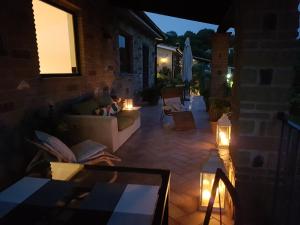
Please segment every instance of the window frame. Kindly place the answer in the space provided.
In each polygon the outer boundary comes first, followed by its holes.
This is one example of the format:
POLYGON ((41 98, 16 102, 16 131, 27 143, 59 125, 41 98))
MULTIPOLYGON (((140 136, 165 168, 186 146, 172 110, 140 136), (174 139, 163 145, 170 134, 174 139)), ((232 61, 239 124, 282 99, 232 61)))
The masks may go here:
POLYGON ((130 74, 133 73, 133 36, 130 34, 121 30, 118 34, 117 36, 117 40, 119 55, 119 60, 120 58, 120 49, 119 40, 119 36, 121 36, 125 37, 125 50, 127 45, 128 47, 128 58, 129 56, 128 63, 128 71, 122 71, 121 68, 121 59, 120 61, 119 65, 120 75, 130 74))
MULTIPOLYGON (((42 78, 54 78, 73 77, 78 77, 82 75, 81 72, 80 62, 79 43, 78 23, 78 17, 74 10, 69 9, 68 7, 49 0, 39 0, 56 8, 68 13, 72 15, 73 22, 74 40, 75 56, 77 71, 76 73, 42 73, 39 71, 39 77, 42 78)), ((37 40, 36 39, 37 54, 39 60, 39 55, 38 51, 37 40)), ((40 62, 39 64, 39 68, 40 70, 40 62)), ((33 15, 34 17, 34 13, 33 11, 33 15)), ((34 26, 36 26, 35 24, 34 22, 34 26)), ((35 34, 36 36, 36 32, 35 30, 35 34)))

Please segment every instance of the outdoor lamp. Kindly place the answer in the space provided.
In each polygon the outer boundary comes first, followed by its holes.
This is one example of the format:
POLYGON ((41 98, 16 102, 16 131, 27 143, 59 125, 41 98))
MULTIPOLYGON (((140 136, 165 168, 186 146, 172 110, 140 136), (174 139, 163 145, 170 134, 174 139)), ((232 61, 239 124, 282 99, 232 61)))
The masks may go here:
POLYGON ((161 57, 160 60, 161 64, 162 62, 163 64, 168 62, 168 57, 161 57))
MULTIPOLYGON (((212 188, 217 168, 221 168, 224 172, 224 167, 222 162, 221 160, 217 155, 217 153, 212 153, 208 161, 204 164, 200 173, 200 189, 199 206, 199 210, 203 210, 206 211, 211 195, 212 188)), ((223 211, 225 206, 225 186, 223 182, 219 181, 218 187, 216 193, 215 200, 213 206, 213 210, 219 210, 223 211)))
POLYGON ((231 123, 227 115, 225 114, 223 114, 221 118, 217 121, 216 138, 217 147, 220 148, 228 148, 230 143, 231 127, 231 123))
POLYGON ((127 110, 132 110, 133 108, 133 99, 125 99, 124 104, 124 109, 127 110))

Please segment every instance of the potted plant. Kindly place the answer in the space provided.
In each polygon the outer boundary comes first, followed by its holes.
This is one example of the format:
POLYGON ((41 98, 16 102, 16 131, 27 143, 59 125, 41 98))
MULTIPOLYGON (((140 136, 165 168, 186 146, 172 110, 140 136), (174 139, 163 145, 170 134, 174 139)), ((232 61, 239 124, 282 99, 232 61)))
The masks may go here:
POLYGON ((219 98, 210 98, 209 101, 209 118, 212 132, 213 132, 214 135, 216 132, 216 128, 218 119, 224 114, 222 113, 228 113, 230 110, 230 102, 227 100, 219 98))
POLYGON ((206 112, 210 111, 209 110, 209 90, 208 89, 204 89, 206 90, 202 91, 201 95, 203 96, 204 104, 205 102, 206 112))
POLYGON ((159 98, 159 91, 157 87, 153 86, 153 87, 146 88, 141 92, 141 96, 143 100, 144 101, 148 102, 151 105, 157 105, 159 98))

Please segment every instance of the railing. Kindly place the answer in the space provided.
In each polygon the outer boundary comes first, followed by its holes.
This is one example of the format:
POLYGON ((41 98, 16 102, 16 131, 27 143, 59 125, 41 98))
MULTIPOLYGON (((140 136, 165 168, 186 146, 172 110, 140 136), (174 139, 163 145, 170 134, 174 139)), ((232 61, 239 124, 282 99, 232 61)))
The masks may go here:
POLYGON ((277 164, 274 187, 272 209, 271 213, 272 225, 299 225, 300 223, 300 153, 300 126, 288 120, 284 114, 279 114, 278 117, 282 121, 280 142, 279 146, 277 164))
POLYGON ((234 224, 237 225, 242 225, 242 213, 239 199, 235 188, 222 170, 223 169, 218 168, 216 171, 210 198, 205 217, 203 225, 209 225, 210 220, 213 208, 215 198, 218 186, 220 180, 222 180, 231 197, 234 207, 234 224))

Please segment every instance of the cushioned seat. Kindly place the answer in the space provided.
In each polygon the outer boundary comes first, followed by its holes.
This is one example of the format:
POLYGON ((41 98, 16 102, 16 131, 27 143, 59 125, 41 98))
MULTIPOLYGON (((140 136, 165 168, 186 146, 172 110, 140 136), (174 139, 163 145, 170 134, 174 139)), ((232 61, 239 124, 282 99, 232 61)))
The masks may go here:
POLYGON ((124 110, 118 113, 119 116, 133 118, 131 119, 135 120, 140 116, 140 112, 137 110, 124 110))
POLYGON ((131 124, 132 126, 135 120, 129 117, 120 115, 117 115, 118 130, 121 131, 131 126, 131 124))

